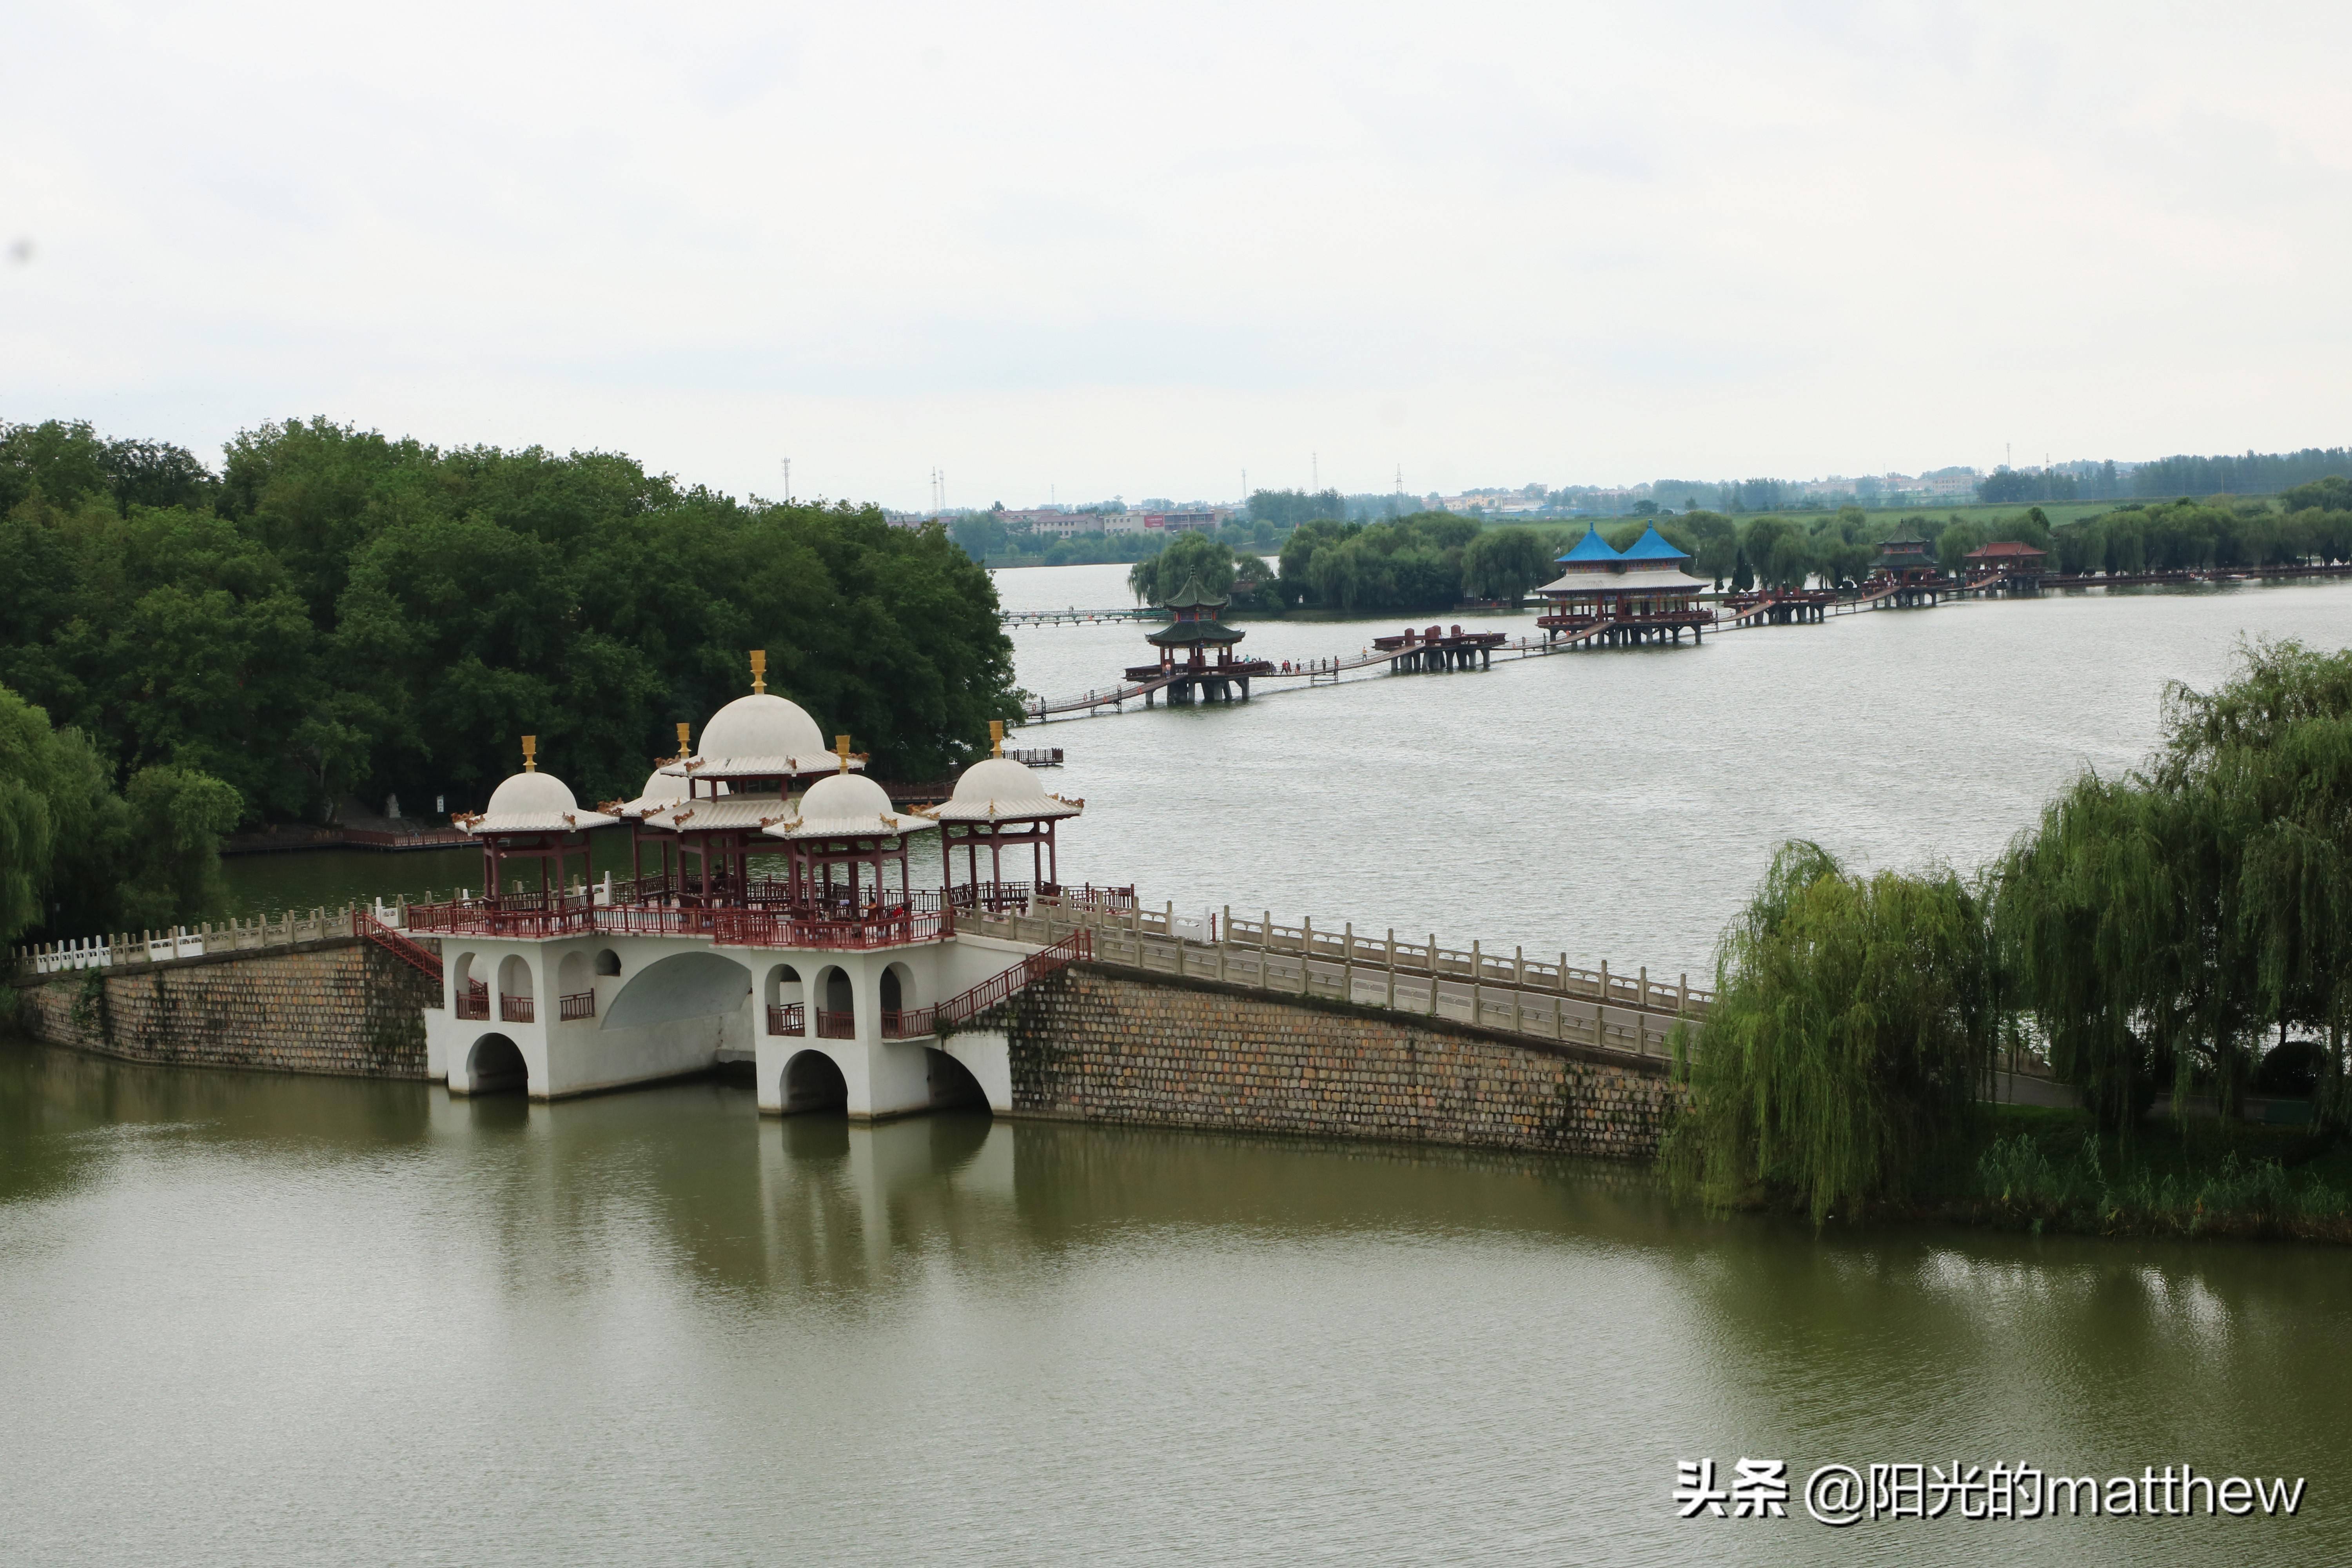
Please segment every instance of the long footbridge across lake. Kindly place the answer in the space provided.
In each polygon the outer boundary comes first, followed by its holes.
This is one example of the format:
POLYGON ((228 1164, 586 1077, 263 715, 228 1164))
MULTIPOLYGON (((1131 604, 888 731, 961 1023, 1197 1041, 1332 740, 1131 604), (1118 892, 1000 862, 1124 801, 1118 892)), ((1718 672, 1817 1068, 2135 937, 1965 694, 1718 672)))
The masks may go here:
MULTIPOLYGON (((1874 580, 1853 589, 1770 588, 1715 595, 1712 616, 1693 631, 1731 632, 1780 626, 1822 624, 1831 617, 1865 612, 1930 607, 1944 601, 1982 597, 2034 597, 2047 592, 2107 588, 2206 586, 2260 581, 2342 580, 2352 576, 2352 563, 2261 567, 2220 567, 2101 574, 2044 574, 2025 584, 2000 569, 1911 581, 1874 580)), ((1276 689, 1330 686, 1362 679, 1422 672, 1490 668, 1495 662, 1522 660, 1613 645, 1626 631, 1619 623, 1601 621, 1591 624, 1550 625, 1541 637, 1429 628, 1427 636, 1382 637, 1356 655, 1285 661, 1253 661, 1250 680, 1276 689)), ((1032 723, 1109 715, 1134 706, 1181 700, 1199 674, 1179 667, 1068 695, 1031 701, 1024 719, 1032 723)), ((1163 619, 1165 612, 1150 608, 1005 613, 1007 626, 1163 619)))

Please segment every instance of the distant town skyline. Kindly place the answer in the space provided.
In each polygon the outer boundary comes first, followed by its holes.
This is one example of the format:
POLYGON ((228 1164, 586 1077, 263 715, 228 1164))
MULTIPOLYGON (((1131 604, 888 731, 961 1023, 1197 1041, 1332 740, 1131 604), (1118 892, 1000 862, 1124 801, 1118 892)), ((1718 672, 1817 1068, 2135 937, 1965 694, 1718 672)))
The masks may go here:
POLYGON ((0 420, 70 416, 216 454, 237 429, 313 415, 436 443, 612 449, 732 493, 794 493, 923 508, 942 469, 948 505, 1087 495, 1234 496, 1253 486, 1453 493, 1488 484, 1634 483, 1655 474, 1855 474, 2079 456, 2269 450, 2335 442, 2352 417, 2335 350, 2352 331, 2339 259, 2352 246, 2351 12, 2317 5, 2266 7, 2259 27, 2232 14, 2094 3, 2063 7, 1460 5, 1435 12, 1330 5, 856 9, 719 4, 671 14, 591 0, 556 15, 423 0, 391 28, 369 12, 240 3, 195 10, 17 6, 0 18, 0 420))

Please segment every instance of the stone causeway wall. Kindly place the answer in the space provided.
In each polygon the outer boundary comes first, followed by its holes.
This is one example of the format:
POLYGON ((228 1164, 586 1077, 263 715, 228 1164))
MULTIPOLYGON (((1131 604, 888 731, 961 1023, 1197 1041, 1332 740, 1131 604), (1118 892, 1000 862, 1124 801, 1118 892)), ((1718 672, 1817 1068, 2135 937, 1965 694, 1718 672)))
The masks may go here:
POLYGON ((236 1068, 392 1079, 423 1079, 426 1072, 422 1007, 440 1005, 439 989, 431 979, 373 944, 345 936, 255 952, 226 952, 116 969, 91 968, 16 984, 16 1026, 42 1041, 126 1059, 171 1065, 236 1068))
POLYGON ((988 1017, 1007 1030, 1016 1116, 1513 1149, 1631 1161, 1653 1160, 1681 1090, 1669 1080, 1666 1062, 1528 1039, 1454 1021, 1404 1016, 1331 1000, 1287 998, 1208 982, 1077 964, 1033 984, 988 1017))

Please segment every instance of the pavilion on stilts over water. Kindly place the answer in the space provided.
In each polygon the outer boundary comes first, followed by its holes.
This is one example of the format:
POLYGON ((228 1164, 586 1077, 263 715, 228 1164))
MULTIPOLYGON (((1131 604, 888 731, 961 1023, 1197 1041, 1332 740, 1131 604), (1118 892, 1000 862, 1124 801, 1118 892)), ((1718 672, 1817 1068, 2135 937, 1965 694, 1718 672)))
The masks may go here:
POLYGON ((1274 665, 1262 659, 1234 659, 1233 647, 1247 635, 1217 618, 1231 599, 1211 595, 1194 575, 1159 606, 1171 614, 1171 623, 1147 635, 1147 640, 1160 651, 1159 664, 1129 667, 1124 672, 1128 680, 1155 686, 1144 695, 1147 706, 1152 705, 1157 690, 1165 690, 1171 704, 1212 700, 1248 700, 1250 678, 1273 672, 1274 665))
MULTIPOLYGON (((996 911, 1026 907, 1033 894, 1060 895, 1055 839, 1055 823, 1080 815, 1086 803, 1048 793, 1030 768, 1003 754, 1003 721, 991 721, 992 756, 965 770, 949 800, 924 811, 940 826, 944 884, 955 907, 996 911), (1008 882, 1003 878, 1003 852, 1030 850, 1030 880, 1008 882), (954 876, 957 851, 962 850, 967 876, 960 885, 954 876), (983 878, 980 857, 983 848, 989 857, 983 878)), ((1132 888, 1124 889, 1131 906, 1132 888)))
POLYGON ((681 724, 677 755, 657 763, 636 798, 586 811, 560 779, 539 769, 536 741, 526 740, 524 770, 500 784, 484 811, 453 818, 483 847, 485 892, 405 907, 406 931, 440 942, 446 1006, 425 1009, 427 1073, 460 1094, 518 1086, 540 1099, 749 1063, 763 1112, 837 1106, 854 1116, 885 1116, 974 1099, 1009 1109, 1012 1071, 1002 1031, 940 1032, 961 1006, 1036 957, 1003 939, 958 941, 957 911, 1023 906, 1056 884, 1055 830, 1084 807, 1048 795, 1023 763, 994 754, 967 767, 947 801, 930 811, 897 805, 841 735, 829 749, 808 712, 765 689, 765 658, 752 655, 752 690, 713 713, 692 751, 681 724), (627 834, 632 874, 589 879, 591 833, 627 834), (942 885, 916 885, 929 865, 912 851, 953 822, 942 885), (1032 881, 1007 883, 1003 850, 1032 846, 1032 881), (537 862, 536 886, 509 885, 527 862, 537 862))
POLYGON ((1914 522, 1880 544, 1877 570, 1881 586, 1891 588, 1894 601, 1897 606, 1933 606, 1947 583, 1930 542, 1914 522))
POLYGON ((1687 630, 1695 646, 1717 616, 1698 600, 1711 586, 1681 570, 1688 553, 1677 549, 1652 526, 1626 552, 1616 552, 1592 530, 1556 563, 1563 568, 1561 576, 1536 591, 1554 605, 1537 620, 1549 642, 1563 639, 1617 647, 1680 641, 1687 630))

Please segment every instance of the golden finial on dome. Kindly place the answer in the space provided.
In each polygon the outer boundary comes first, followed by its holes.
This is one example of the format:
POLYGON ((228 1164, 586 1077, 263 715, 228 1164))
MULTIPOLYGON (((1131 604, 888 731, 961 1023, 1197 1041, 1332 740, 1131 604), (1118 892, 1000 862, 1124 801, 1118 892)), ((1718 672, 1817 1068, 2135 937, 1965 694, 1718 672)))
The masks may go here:
POLYGON ((1004 722, 1001 720, 991 720, 990 724, 990 731, 992 741, 992 758, 1002 758, 1003 754, 1004 722))
POLYGON ((838 771, 845 774, 849 770, 851 737, 845 733, 835 736, 835 749, 838 761, 838 771))
POLYGON ((526 773, 535 772, 536 735, 523 735, 521 739, 521 745, 524 760, 524 769, 526 773))
POLYGON ((750 659, 752 675, 752 690, 756 695, 765 692, 764 675, 766 665, 765 649, 750 650, 750 659))
POLYGON ((677 760, 684 761, 691 754, 688 739, 689 733, 689 723, 686 721, 677 721, 676 725, 679 749, 677 760))

